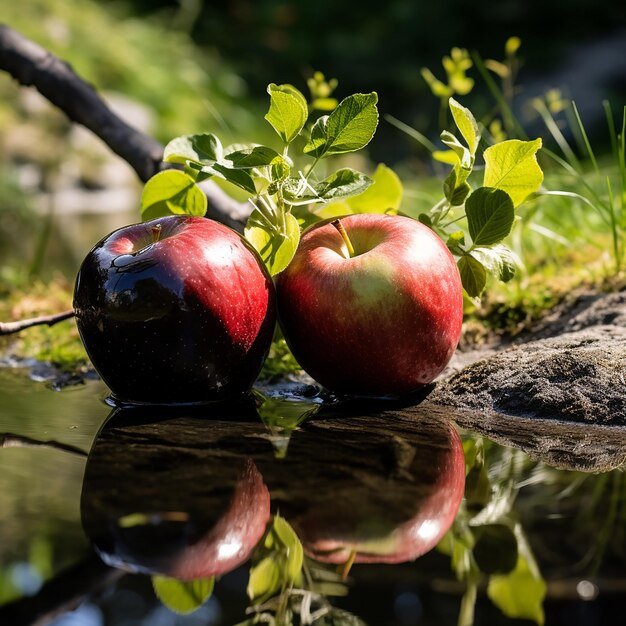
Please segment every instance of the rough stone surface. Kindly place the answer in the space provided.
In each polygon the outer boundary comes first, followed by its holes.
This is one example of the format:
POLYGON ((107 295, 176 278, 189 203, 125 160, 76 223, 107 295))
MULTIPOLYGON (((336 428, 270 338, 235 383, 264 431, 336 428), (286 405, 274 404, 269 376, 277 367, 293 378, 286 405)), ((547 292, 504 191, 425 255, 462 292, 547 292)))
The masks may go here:
POLYGON ((440 385, 429 398, 440 404, 528 417, 538 417, 608 425, 626 425, 626 333, 616 334, 601 327, 515 346, 469 365, 440 385))
POLYGON ((440 380, 421 408, 445 409, 460 426, 472 429, 504 444, 523 448, 532 456, 564 468, 591 471, 602 471, 622 465, 626 459, 626 291, 607 295, 590 295, 579 298, 569 310, 556 312, 531 334, 518 338, 507 347, 489 351, 485 357, 475 361, 476 354, 470 355, 468 365, 440 380))

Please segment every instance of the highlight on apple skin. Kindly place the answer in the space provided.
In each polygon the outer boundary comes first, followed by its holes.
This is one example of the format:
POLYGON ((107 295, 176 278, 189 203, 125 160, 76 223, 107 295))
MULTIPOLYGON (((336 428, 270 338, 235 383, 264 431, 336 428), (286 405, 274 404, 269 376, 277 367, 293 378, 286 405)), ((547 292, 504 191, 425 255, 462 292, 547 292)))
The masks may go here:
POLYGON ((274 284, 254 249, 234 230, 207 218, 175 215, 123 227, 103 239, 87 254, 78 273, 74 296, 74 306, 79 333, 93 365, 116 398, 123 401, 143 403, 191 403, 224 398, 249 390, 260 372, 271 343, 276 319, 274 284))
POLYGON ((462 284, 454 258, 439 237, 426 226, 408 217, 377 214, 357 214, 340 218, 340 224, 348 235, 345 240, 330 219, 305 230, 292 263, 276 279, 280 325, 293 354, 305 371, 323 386, 334 392, 360 395, 395 396, 409 393, 433 381, 449 362, 459 341, 463 316, 462 284))

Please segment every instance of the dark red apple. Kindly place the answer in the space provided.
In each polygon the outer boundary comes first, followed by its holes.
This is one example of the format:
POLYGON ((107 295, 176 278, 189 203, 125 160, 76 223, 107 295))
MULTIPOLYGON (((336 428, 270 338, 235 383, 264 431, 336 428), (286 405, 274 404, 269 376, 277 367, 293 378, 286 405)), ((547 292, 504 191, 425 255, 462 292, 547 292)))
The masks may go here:
POLYGON ((275 324, 275 294, 272 280, 253 248, 236 231, 209 219, 187 216, 168 216, 122 228, 105 237, 88 253, 79 271, 75 287, 74 306, 78 330, 93 365, 117 398, 132 402, 169 403, 206 401, 247 391, 256 379, 269 349, 275 324))
POLYGON ((324 387, 335 392, 368 395, 402 395, 432 382, 448 363, 455 350, 460 336, 463 314, 462 284, 455 261, 443 242, 431 229, 408 217, 373 214, 357 214, 340 219, 354 250, 351 254, 339 230, 329 220, 313 226, 304 233, 294 259, 276 281, 280 323, 287 342, 301 366, 324 387))

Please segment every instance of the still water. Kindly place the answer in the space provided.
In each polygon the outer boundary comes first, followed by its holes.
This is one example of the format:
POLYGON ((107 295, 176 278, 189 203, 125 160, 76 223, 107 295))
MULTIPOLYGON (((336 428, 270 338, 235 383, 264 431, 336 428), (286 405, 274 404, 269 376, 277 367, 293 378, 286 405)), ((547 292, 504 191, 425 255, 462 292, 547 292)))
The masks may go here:
POLYGON ((410 401, 400 405, 330 401, 311 387, 297 385, 260 389, 254 395, 229 404, 178 409, 111 407, 107 388, 97 379, 55 390, 46 382, 33 381, 26 370, 0 367, 0 625, 53 624, 57 626, 232 626, 243 623, 391 626, 477 624, 622 624, 626 600, 626 483, 617 458, 612 471, 580 471, 589 439, 593 450, 625 434, 609 430, 567 439, 571 448, 557 470, 548 440, 543 461, 535 444, 529 457, 524 451, 523 437, 506 436, 514 445, 500 445, 473 430, 467 419, 423 409, 410 401), (186 581, 216 577, 212 595, 186 616, 173 612, 154 594, 153 577, 186 581), (293 555, 300 554, 302 569, 288 581, 293 555))

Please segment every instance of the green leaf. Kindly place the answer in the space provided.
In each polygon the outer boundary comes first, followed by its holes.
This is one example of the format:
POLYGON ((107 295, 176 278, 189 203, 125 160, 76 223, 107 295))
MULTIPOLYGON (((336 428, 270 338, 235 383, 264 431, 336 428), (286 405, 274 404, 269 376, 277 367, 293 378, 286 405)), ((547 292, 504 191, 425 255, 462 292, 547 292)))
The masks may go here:
POLYGON ((539 574, 535 572, 526 559, 520 553, 515 569, 507 575, 492 576, 488 582, 487 593, 489 598, 507 617, 532 620, 541 626, 544 622, 543 600, 546 594, 546 584, 539 574))
POLYGON ((260 561, 250 569, 249 579, 247 587, 247 592, 249 599, 256 603, 260 603, 281 590, 282 585, 279 565, 273 556, 267 556, 260 561))
POLYGON ((163 160, 167 162, 180 163, 184 164, 190 161, 206 164, 221 160, 223 152, 221 142, 213 133, 204 134, 184 135, 172 140, 165 146, 163 160))
POLYGON ((300 541, 288 522, 276 514, 271 525, 268 529, 262 543, 255 552, 253 559, 254 564, 251 570, 247 591, 250 598, 256 603, 261 603, 278 593, 295 584, 301 584, 301 573, 303 565, 303 549, 300 541))
POLYGON ((301 423, 311 415, 319 410, 319 403, 290 399, 282 396, 274 397, 266 395, 257 390, 252 391, 257 399, 257 412, 262 421, 268 429, 276 458, 285 458, 291 434, 301 423))
POLYGON ((141 198, 141 212, 143 221, 172 214, 185 214, 199 216, 204 216, 207 209, 207 201, 206 196, 189 175, 177 170, 167 170, 157 174, 148 180, 144 187, 141 198))
POLYGON ((463 182, 457 187, 456 187, 449 201, 451 206, 459 206, 463 205, 466 199, 471 192, 471 188, 467 182, 463 182))
POLYGON ((351 197, 346 201, 353 213, 388 213, 397 212, 400 206, 403 195, 403 186, 397 174, 389 167, 381 163, 377 167, 372 177, 372 184, 359 194, 351 197))
POLYGON ((348 197, 365 191, 373 182, 371 178, 355 170, 349 168, 345 168, 337 171, 313 186, 319 198, 326 200, 348 197))
POLYGON ((310 139, 303 151, 313 157, 318 158, 360 150, 370 142, 375 132, 378 122, 378 111, 376 105, 378 101, 377 93, 373 92, 368 94, 354 94, 344 99, 330 115, 319 118, 313 127, 310 139))
POLYGON ((284 201, 292 205, 298 205, 331 200, 355 195, 367 189, 374 181, 365 175, 349 168, 344 168, 332 174, 322 181, 311 185, 300 179, 294 177, 286 180, 283 186, 284 201))
POLYGON ((473 158, 468 148, 461 143, 453 134, 448 131, 443 131, 440 136, 443 143, 453 151, 457 157, 457 161, 463 169, 467 169, 471 170, 473 158))
POLYGON ((259 191, 251 174, 245 169, 241 169, 231 168, 220 163, 216 163, 212 165, 203 167, 202 171, 210 175, 214 175, 235 185, 251 194, 256 195, 259 191))
POLYGON ((287 566, 284 573, 287 582, 291 584, 296 582, 300 575, 303 563, 303 550, 302 545, 295 532, 285 519, 276 514, 273 521, 272 530, 276 535, 287 553, 287 566))
POLYGON ((512 251, 501 243, 492 247, 477 247, 472 250, 471 254, 481 262, 485 266, 488 271, 496 276, 503 282, 508 282, 515 276, 517 269, 517 264, 516 259, 512 251))
POLYGON ((504 190, 511 196, 515 207, 522 203, 529 195, 538 191, 543 181, 543 173, 537 161, 536 154, 542 145, 542 140, 539 138, 533 141, 510 140, 499 143, 486 149, 484 153, 485 170, 483 186, 504 190))
POLYGON ((266 146, 255 146, 250 148, 246 148, 229 153, 224 156, 224 160, 232 162, 230 167, 238 169, 250 169, 272 165, 276 162, 284 161, 283 157, 277 152, 271 148, 266 146))
POLYGON ((285 213, 285 232, 281 233, 277 231, 276 227, 271 225, 259 209, 255 209, 249 217, 244 231, 246 239, 252 244, 259 254, 271 275, 276 275, 287 267, 294 255, 298 245, 300 236, 300 227, 295 217, 290 213, 285 213))
POLYGON ((472 157, 475 155, 480 139, 480 131, 477 123, 471 111, 457 102, 454 98, 449 98, 449 106, 456 125, 466 142, 472 157))
POLYGON ((468 511, 472 514, 476 514, 488 505, 492 497, 492 491, 491 484, 489 480, 488 469, 484 463, 478 463, 469 468, 466 478, 465 495, 468 511))
POLYGON ((517 539, 512 529, 504 524, 486 524, 476 528, 476 542, 473 549, 473 554, 477 564, 482 573, 490 575, 495 574, 505 574, 510 572, 517 566, 518 554, 517 539))
POLYGON ((475 246, 488 246, 498 243, 510 233, 515 218, 513 202, 508 193, 500 189, 482 187, 475 190, 466 200, 465 207, 469 232, 475 246))
POLYGON ((152 583, 155 593, 161 602, 168 608, 174 612, 180 614, 187 614, 194 611, 204 604, 211 595, 213 591, 215 581, 214 577, 186 581, 160 576, 152 576, 152 583))
POLYGON ((471 190, 470 186, 463 179, 460 183, 458 180, 459 167, 454 167, 444 181, 443 186, 444 194, 451 206, 459 206, 464 203, 471 190))
POLYGON ((469 296, 474 298, 479 297, 486 285, 486 280, 487 276, 485 268, 477 259, 470 255, 464 255, 457 262, 463 286, 469 296))
POLYGON ((334 202, 319 208, 315 212, 318 217, 324 218, 359 213, 397 213, 400 206, 403 194, 403 186, 397 174, 390 168, 383 164, 379 164, 372 177, 372 184, 363 191, 339 202, 334 202))
POLYGON ((432 229, 433 228, 433 224, 432 219, 429 214, 425 213, 420 213, 418 216, 418 221, 423 224, 432 229))
POLYGON ((435 77, 432 73, 428 68, 421 68, 421 74, 435 96, 441 98, 445 98, 451 96, 453 92, 451 88, 435 77))
POLYGON ((338 100, 334 98, 316 98, 311 102, 311 106, 314 110, 330 112, 336 108, 338 104, 338 100))
POLYGON ((289 144, 298 136, 307 120, 308 116, 307 102, 301 92, 289 84, 277 85, 273 83, 267 86, 267 91, 270 96, 270 107, 265 117, 286 145, 289 144))
POLYGON ((451 234, 446 241, 446 245, 453 254, 462 255, 466 253, 464 249, 465 243, 465 233, 460 230, 451 234))
POLYGON ((439 162, 451 165, 458 165, 459 161, 459 158, 457 154, 454 150, 434 150, 432 154, 433 159, 439 162))

